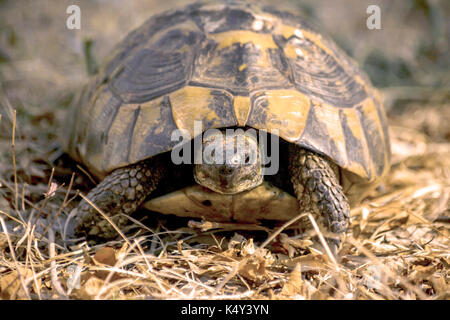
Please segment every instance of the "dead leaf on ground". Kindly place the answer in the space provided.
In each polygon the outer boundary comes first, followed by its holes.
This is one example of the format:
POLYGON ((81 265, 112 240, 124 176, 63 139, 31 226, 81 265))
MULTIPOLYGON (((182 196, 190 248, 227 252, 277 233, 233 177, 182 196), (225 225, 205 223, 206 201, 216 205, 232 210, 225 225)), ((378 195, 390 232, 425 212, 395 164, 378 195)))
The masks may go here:
MULTIPOLYGON (((96 266, 103 267, 109 266, 111 267, 115 266, 116 262, 117 262, 115 249, 110 247, 103 247, 97 251, 93 258, 94 263, 96 266)), ((95 270, 94 275, 100 279, 105 280, 112 271, 104 270, 95 270)), ((121 276, 116 273, 112 275, 111 281, 118 280, 121 276)))
MULTIPOLYGON (((1 298, 6 300, 25 299, 28 297, 24 290, 19 277, 19 273, 16 269, 8 274, 0 276, 0 294, 1 298)), ((20 268, 20 274, 24 282, 28 279, 27 278, 33 277, 33 273, 31 269, 20 268)), ((38 285, 40 286, 40 281, 38 281, 38 285)))

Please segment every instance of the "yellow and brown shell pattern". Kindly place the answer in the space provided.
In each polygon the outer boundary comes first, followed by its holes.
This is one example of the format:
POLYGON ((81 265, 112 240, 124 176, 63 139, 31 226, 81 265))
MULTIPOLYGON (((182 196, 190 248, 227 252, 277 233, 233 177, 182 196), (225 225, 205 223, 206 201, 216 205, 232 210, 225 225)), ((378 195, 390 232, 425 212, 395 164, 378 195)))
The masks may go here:
POLYGON ((202 120, 203 129, 236 126, 246 126, 273 132, 277 129, 281 138, 329 157, 341 167, 367 182, 376 180, 389 170, 390 148, 386 117, 379 98, 368 79, 352 60, 329 39, 311 28, 300 16, 268 7, 261 8, 249 5, 210 5, 194 4, 179 10, 170 11, 153 17, 127 36, 118 46, 99 73, 74 101, 66 128, 66 149, 76 159, 82 162, 96 174, 102 176, 116 168, 128 165, 170 150, 178 142, 170 141, 174 129, 186 129, 193 135, 194 120, 202 120))

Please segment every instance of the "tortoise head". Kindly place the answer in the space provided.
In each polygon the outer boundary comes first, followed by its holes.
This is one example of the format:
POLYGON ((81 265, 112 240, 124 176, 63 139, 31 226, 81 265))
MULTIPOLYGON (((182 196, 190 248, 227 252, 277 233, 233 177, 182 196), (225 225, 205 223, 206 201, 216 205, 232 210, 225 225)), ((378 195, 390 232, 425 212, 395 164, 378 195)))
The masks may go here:
MULTIPOLYGON (((194 165, 194 178, 197 183, 216 192, 224 194, 234 194, 255 188, 263 182, 263 178, 259 146, 256 136, 242 130, 243 129, 231 130, 219 130, 213 129, 206 132, 203 138, 201 152, 202 163, 194 165)), ((199 160, 201 155, 197 155, 199 160)))

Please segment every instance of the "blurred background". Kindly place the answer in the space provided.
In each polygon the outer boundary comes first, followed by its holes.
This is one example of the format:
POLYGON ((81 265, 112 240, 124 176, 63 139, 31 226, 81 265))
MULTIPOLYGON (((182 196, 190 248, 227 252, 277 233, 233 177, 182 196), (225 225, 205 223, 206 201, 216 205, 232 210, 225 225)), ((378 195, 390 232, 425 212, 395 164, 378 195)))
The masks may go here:
MULTIPOLYGON (((83 82, 87 75, 86 46, 96 61, 100 61, 127 33, 141 24, 152 14, 193 2, 184 0, 95 0, 89 1, 53 0, 28 1, 24 0, 0 0, 0 79, 2 92, 18 110, 25 104, 32 105, 47 105, 55 100, 65 90, 71 90, 83 82), (78 4, 81 10, 81 30, 67 30, 66 25, 66 8, 72 4, 78 4)), ((285 0, 279 6, 296 8, 320 26, 367 71, 375 86, 382 88, 405 86, 411 87, 448 88, 450 83, 449 52, 450 20, 450 0, 404 0, 400 1, 378 0, 285 0), (368 5, 378 5, 381 10, 381 30, 369 30, 366 26, 368 5)), ((274 1, 261 1, 269 4, 274 1)))

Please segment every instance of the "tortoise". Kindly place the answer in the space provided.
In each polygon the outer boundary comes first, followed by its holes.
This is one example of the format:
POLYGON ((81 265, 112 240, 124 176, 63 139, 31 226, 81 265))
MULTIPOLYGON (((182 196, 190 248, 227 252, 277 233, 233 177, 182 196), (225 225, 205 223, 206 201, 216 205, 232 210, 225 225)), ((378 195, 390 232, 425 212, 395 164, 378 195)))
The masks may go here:
MULTIPOLYGON (((310 212, 332 235, 344 235, 349 225, 350 209, 369 193, 389 170, 391 153, 386 117, 380 97, 365 73, 333 41, 307 22, 300 14, 283 11, 273 7, 242 3, 211 4, 195 3, 184 7, 153 16, 121 42, 100 69, 71 104, 64 135, 64 149, 101 181, 87 196, 97 207, 110 216, 119 227, 123 227, 132 213, 142 206, 153 211, 215 221, 233 221, 239 223, 260 223, 266 220, 286 221, 303 212, 310 212), (193 138, 185 146, 201 136, 200 158, 204 160, 206 149, 233 151, 221 161, 174 164, 173 152, 181 143, 172 136, 177 130, 193 138), (251 129, 279 138, 279 171, 272 175, 265 175, 262 170, 261 141, 247 131, 251 129), (223 133, 230 128, 235 129, 233 134, 217 139, 217 131, 223 133), (211 129, 217 129, 213 135, 201 135, 211 129), (237 140, 244 141, 243 148, 236 148, 237 140), (203 127, 200 131, 195 128, 197 122, 203 127), (249 156, 255 154, 254 161, 248 161, 249 156)), ((83 200, 71 214, 71 227, 76 233, 109 239, 116 236, 116 232, 91 204, 83 200)))

